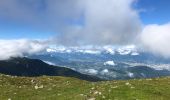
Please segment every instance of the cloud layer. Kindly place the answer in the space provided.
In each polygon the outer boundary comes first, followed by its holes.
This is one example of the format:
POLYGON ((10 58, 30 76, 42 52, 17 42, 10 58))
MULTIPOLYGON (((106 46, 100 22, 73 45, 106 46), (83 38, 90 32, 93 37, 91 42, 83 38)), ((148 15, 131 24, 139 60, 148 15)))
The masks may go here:
MULTIPOLYGON (((1 0, 0 7, 0 18, 16 23, 21 23, 24 25, 28 25, 42 31, 43 30, 49 32, 55 32, 57 36, 51 36, 53 37, 50 41, 50 43, 69 46, 78 45, 120 45, 133 44, 133 43, 138 35, 140 39, 140 44, 142 44, 144 48, 146 48, 150 51, 164 56, 166 57, 170 57, 170 48, 169 44, 170 36, 170 24, 160 25, 148 25, 144 27, 143 32, 142 30, 140 18, 137 10, 133 8, 133 5, 136 0, 1 0)), ((0 56, 5 58, 9 58, 9 56, 21 56, 25 53, 29 53, 28 54, 36 52, 40 50, 44 47, 41 43, 37 43, 36 41, 26 40, 13 40, 9 41, 5 40, 0 40, 0 56)), ((43 33, 34 33, 39 35, 43 35, 43 33)))
POLYGON ((44 30, 58 33, 56 37, 52 40, 54 43, 66 45, 79 45, 92 44, 97 45, 120 44, 124 44, 129 43, 133 41, 137 33, 139 33, 141 29, 141 23, 139 18, 138 13, 132 6, 135 0, 1 0, 0 7, 0 15, 13 21, 17 21, 23 23, 31 24, 31 26, 44 30))
POLYGON ((0 40, 0 60, 9 59, 11 57, 20 57, 25 55, 26 54, 33 54, 41 51, 45 49, 46 46, 44 42, 37 41, 35 40, 30 40, 23 39, 19 40, 0 40))
POLYGON ((168 24, 161 25, 153 24, 154 25, 149 25, 145 26, 145 29, 144 27, 143 31, 140 36, 141 42, 141 43, 144 47, 147 50, 156 54, 159 55, 166 57, 170 57, 170 23, 166 23, 168 24))
POLYGON ((85 0, 87 1, 82 1, 83 3, 81 7, 83 12, 79 12, 84 14, 84 25, 81 27, 75 27, 71 28, 75 31, 69 30, 71 29, 65 30, 69 32, 64 32, 63 37, 67 37, 66 39, 73 41, 77 39, 78 43, 93 44, 101 45, 112 44, 120 44, 132 42, 133 38, 137 35, 136 34, 140 32, 141 25, 140 24, 140 20, 139 20, 137 11, 132 8, 132 6, 133 0, 92 0, 85 0))

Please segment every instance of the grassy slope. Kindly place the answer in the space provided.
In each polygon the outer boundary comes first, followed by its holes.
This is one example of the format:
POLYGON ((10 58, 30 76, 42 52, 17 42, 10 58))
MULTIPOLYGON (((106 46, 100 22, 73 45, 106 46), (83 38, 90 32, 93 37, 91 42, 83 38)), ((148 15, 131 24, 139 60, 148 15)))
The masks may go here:
POLYGON ((0 100, 53 100, 169 100, 170 98, 170 77, 162 78, 149 79, 145 79, 121 81, 98 82, 95 83, 91 82, 84 81, 77 79, 73 78, 57 77, 48 77, 46 76, 34 78, 19 77, 15 77, 3 75, 0 75, 0 100), (36 89, 38 85, 39 89, 36 89))

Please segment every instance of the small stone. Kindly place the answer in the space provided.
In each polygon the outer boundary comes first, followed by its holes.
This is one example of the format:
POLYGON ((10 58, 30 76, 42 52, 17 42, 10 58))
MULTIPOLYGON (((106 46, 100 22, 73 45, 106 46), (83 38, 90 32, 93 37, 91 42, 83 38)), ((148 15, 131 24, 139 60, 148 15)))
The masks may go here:
POLYGON ((96 88, 92 87, 91 89, 94 90, 96 88))
POLYGON ((97 100, 94 98, 90 98, 87 100, 97 100))
POLYGON ((103 99, 105 99, 105 96, 102 96, 103 99))
POLYGON ((110 87, 113 88, 117 88, 119 86, 113 86, 115 87, 110 87))
POLYGON ((128 82, 126 83, 124 84, 126 85, 132 85, 128 82))
POLYGON ((100 92, 97 91, 95 91, 94 94, 96 95, 100 92))
POLYGON ((33 87, 36 89, 36 91, 39 87, 37 85, 33 87))
POLYGON ((38 88, 43 88, 43 85, 42 85, 38 88))
POLYGON ((32 78, 31 83, 34 83, 34 80, 32 78))

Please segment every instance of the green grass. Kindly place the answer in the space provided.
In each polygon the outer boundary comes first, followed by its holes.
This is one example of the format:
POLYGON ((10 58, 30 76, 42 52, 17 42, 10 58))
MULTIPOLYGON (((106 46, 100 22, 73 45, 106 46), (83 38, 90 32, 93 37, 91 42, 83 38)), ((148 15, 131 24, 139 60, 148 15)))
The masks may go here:
POLYGON ((2 75, 0 75, 0 100, 169 100, 170 98, 170 77, 161 78, 147 79, 130 80, 122 81, 115 81, 95 82, 89 82, 73 78, 59 77, 48 77, 46 76, 29 78, 27 77, 17 77, 2 75))

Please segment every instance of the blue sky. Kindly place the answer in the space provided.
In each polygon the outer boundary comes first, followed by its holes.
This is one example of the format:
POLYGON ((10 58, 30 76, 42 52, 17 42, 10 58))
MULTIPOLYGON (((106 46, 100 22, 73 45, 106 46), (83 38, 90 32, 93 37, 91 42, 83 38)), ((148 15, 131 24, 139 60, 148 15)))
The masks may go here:
MULTIPOLYGON (((55 32, 51 32, 47 30, 44 31, 43 29, 41 30, 34 27, 34 25, 30 24, 26 24, 21 21, 14 21, 7 18, 5 18, 0 15, 0 39, 10 39, 27 38, 34 39, 38 38, 42 39, 49 38, 55 35, 57 33, 55 32), (41 35, 39 34, 40 32, 41 34, 41 35)), ((141 19, 143 24, 145 25, 150 24, 164 24, 169 22, 170 20, 170 0, 138 0, 138 2, 135 7, 136 9, 141 10, 140 15, 140 19, 141 19)), ((79 20, 81 21, 76 22, 78 21, 73 22, 75 21, 70 21, 67 23, 76 24, 82 24, 83 21, 79 20)), ((39 6, 39 11, 35 12, 41 13, 42 10, 44 10, 45 6, 41 6, 43 5, 39 6)), ((29 2, 27 5, 30 6, 29 2)), ((43 0, 38 0, 41 1, 45 1, 43 0)), ((40 3, 44 4, 43 2, 40 3)))
POLYGON ((44 39, 51 38, 55 33, 42 30, 38 29, 35 28, 30 25, 14 23, 8 22, 10 23, 5 23, 8 21, 4 22, 2 20, 3 24, 4 25, 0 24, 0 39, 19 39, 23 38, 28 39, 44 39), (42 35, 39 35, 40 34, 42 35))
POLYGON ((140 13, 140 16, 144 24, 164 24, 170 21, 170 0, 138 0, 137 8, 141 9, 144 11, 140 13))

